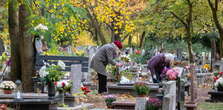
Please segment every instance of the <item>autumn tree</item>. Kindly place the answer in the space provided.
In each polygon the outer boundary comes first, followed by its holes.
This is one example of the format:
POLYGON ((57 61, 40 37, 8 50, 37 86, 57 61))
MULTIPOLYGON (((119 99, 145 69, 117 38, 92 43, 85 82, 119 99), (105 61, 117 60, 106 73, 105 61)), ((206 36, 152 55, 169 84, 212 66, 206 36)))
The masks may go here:
POLYGON ((221 13, 223 10, 223 1, 219 0, 207 0, 210 7, 212 13, 213 21, 218 31, 220 38, 220 42, 219 46, 220 52, 220 56, 222 59, 223 55, 223 29, 220 19, 221 13))
MULTIPOLYGON (((150 5, 153 11, 150 11, 150 14, 156 13, 156 16, 151 18, 153 20, 153 24, 155 24, 152 30, 159 30, 160 34, 163 34, 160 36, 170 36, 175 37, 184 36, 184 39, 187 43, 188 52, 189 56, 189 61, 193 63, 193 61, 192 40, 194 35, 203 31, 204 26, 207 27, 204 22, 198 23, 205 18, 202 9, 204 9, 205 3, 201 0, 187 0, 177 1, 167 0, 163 1, 151 0, 150 5)), ((208 21, 207 24, 209 23, 208 21)))

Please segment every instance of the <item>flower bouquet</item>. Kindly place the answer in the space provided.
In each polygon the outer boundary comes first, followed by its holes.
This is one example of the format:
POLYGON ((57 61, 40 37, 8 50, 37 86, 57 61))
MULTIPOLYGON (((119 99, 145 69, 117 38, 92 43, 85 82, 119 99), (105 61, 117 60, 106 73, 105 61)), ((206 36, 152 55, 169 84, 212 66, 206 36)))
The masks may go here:
POLYGON ((82 86, 81 89, 84 93, 84 95, 86 95, 90 92, 92 91, 88 88, 84 86, 82 86))
POLYGON ((59 81, 55 83, 56 87, 59 92, 70 92, 70 89, 72 85, 70 81, 68 80, 63 80, 59 81))
POLYGON ((223 77, 223 72, 215 72, 213 73, 214 75, 214 79, 213 77, 215 83, 220 77, 223 77))
POLYGON ((137 95, 141 97, 146 96, 148 95, 150 90, 146 83, 142 82, 136 82, 134 85, 134 90, 136 91, 137 95))
POLYGON ((211 69, 210 65, 208 64, 206 64, 201 67, 206 70, 207 70, 207 71, 211 69))
POLYGON ((116 96, 112 95, 108 95, 106 96, 105 97, 105 102, 108 108, 111 108, 112 106, 112 104, 115 100, 116 102, 116 96))
POLYGON ((218 79, 217 79, 215 83, 214 84, 214 85, 217 89, 219 91, 223 91, 223 78, 221 77, 218 79))
POLYGON ((179 70, 175 68, 173 68, 168 70, 167 69, 166 75, 169 81, 170 80, 176 80, 178 78, 179 70))
POLYGON ((3 89, 5 94, 11 94, 12 92, 12 90, 16 89, 16 84, 12 81, 4 81, 0 84, 0 88, 2 88, 3 89))
POLYGON ((39 72, 40 78, 42 78, 42 80, 48 83, 51 82, 55 82, 60 80, 64 77, 65 73, 61 70, 65 70, 66 64, 65 66, 64 62, 60 61, 58 61, 57 65, 53 64, 49 65, 51 64, 46 64, 42 67, 41 68, 39 72))
POLYGON ((159 110, 161 107, 161 101, 157 98, 149 98, 147 102, 146 110, 159 110))
POLYGON ((122 55, 120 58, 120 60, 126 62, 130 62, 131 61, 128 55, 122 55))
POLYGON ((65 70, 66 64, 65 66, 64 62, 60 61, 58 61, 57 65, 53 64, 49 65, 51 64, 46 64, 42 67, 41 68, 39 72, 40 77, 42 80, 43 81, 48 85, 48 96, 50 97, 54 97, 56 92, 55 83, 56 82, 60 80, 64 77, 65 73, 65 72, 62 71, 65 70))

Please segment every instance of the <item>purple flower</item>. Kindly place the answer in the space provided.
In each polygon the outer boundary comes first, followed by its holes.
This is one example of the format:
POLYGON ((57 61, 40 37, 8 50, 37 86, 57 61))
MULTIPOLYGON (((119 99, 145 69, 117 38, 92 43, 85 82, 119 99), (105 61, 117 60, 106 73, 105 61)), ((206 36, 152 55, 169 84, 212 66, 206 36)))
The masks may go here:
POLYGON ((161 101, 157 98, 149 98, 148 100, 148 104, 151 105, 155 106, 156 107, 160 107, 161 105, 161 101))
POLYGON ((6 61, 6 65, 9 66, 12 64, 11 58, 10 57, 8 61, 6 61))

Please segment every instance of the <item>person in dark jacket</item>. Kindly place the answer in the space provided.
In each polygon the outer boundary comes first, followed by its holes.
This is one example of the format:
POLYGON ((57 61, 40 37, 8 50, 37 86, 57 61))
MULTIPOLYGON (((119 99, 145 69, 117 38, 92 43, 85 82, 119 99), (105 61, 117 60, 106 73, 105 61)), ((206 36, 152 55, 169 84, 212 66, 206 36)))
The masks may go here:
POLYGON ((108 92, 107 91, 107 76, 106 67, 109 63, 110 64, 118 66, 122 66, 119 63, 114 61, 115 58, 118 57, 120 50, 121 48, 122 50, 122 43, 119 41, 115 41, 115 42, 103 45, 96 53, 92 58, 91 62, 90 67, 96 71, 98 75, 99 85, 98 93, 108 92))
POLYGON ((170 67, 171 60, 172 61, 174 60, 174 56, 170 54, 166 54, 162 53, 160 54, 159 54, 155 56, 152 57, 148 62, 148 69, 150 70, 152 78, 154 83, 158 83, 161 82, 162 78, 161 79, 161 75, 165 67, 168 68, 170 67))

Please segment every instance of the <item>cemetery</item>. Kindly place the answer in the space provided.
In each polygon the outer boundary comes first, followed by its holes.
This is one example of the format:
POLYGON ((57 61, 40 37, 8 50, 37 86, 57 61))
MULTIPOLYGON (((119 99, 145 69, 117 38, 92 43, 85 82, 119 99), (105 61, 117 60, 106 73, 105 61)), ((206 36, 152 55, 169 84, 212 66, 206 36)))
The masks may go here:
POLYGON ((223 25, 222 23, 223 1, 219 0, 0 0, 0 110, 223 110, 223 25))

